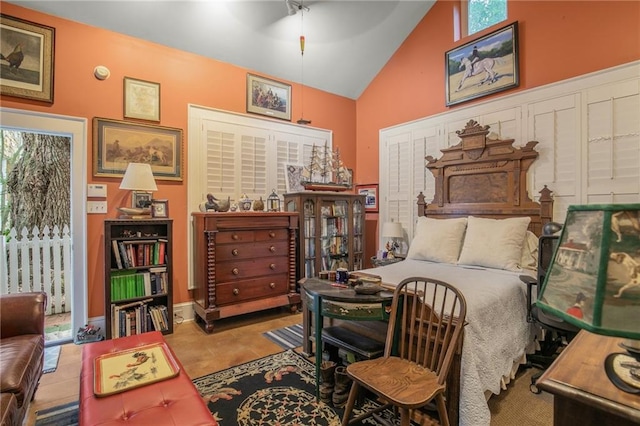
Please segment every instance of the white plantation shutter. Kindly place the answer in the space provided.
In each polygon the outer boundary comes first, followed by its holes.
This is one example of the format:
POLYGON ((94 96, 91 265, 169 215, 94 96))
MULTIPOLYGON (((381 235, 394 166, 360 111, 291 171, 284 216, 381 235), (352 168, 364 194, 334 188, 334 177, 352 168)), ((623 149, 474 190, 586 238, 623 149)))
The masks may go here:
POLYGON ((586 183, 586 197, 589 203, 603 203, 638 202, 640 189, 640 103, 639 84, 637 80, 594 88, 587 92, 586 109, 587 122, 586 161, 589 172, 585 175, 586 183))
POLYGON ((235 149, 235 135, 232 133, 206 128, 204 131, 206 141, 205 146, 206 157, 205 158, 205 173, 206 187, 207 191, 216 194, 229 194, 233 193, 235 189, 234 178, 234 170, 236 169, 234 149, 235 149))
POLYGON ((258 136, 242 135, 240 139, 240 147, 239 151, 240 157, 239 161, 240 167, 239 171, 240 175, 240 182, 239 189, 241 194, 245 194, 251 199, 255 200, 266 195, 268 174, 267 165, 267 140, 268 134, 258 136))

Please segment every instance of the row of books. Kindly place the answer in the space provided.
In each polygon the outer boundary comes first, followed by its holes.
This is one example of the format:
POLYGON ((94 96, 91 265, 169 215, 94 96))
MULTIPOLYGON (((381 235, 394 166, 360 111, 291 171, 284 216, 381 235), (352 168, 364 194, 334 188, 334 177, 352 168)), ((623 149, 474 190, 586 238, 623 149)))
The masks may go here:
POLYGON ((146 240, 124 241, 113 240, 112 243, 113 258, 118 269, 124 269, 142 266, 157 265, 165 264, 166 260, 166 251, 167 239, 158 239, 156 240, 146 240))
POLYGON ((341 235, 346 232, 348 232, 348 225, 347 218, 343 217, 338 217, 334 218, 327 218, 322 228, 322 237, 337 235, 341 235))
POLYGON ((117 301, 166 293, 168 276, 166 266, 162 267, 154 267, 150 268, 146 271, 138 272, 130 270, 114 271, 111 275, 110 292, 112 301, 117 301))
POLYGON ((348 242, 347 237, 338 236, 327 238, 322 240, 321 254, 322 256, 343 254, 343 255, 348 253, 348 242))
POLYGON ((112 338, 122 337, 139 334, 151 331, 167 331, 169 328, 169 317, 167 307, 163 305, 151 306, 145 303, 149 301, 143 301, 143 302, 125 305, 112 305, 112 338))

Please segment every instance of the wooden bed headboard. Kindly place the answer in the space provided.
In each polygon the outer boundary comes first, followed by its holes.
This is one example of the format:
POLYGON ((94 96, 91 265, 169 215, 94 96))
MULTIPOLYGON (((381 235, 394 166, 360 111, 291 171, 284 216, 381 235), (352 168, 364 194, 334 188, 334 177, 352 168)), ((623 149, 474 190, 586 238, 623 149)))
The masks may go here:
POLYGON ((435 193, 432 203, 426 203, 422 191, 418 196, 418 215, 436 218, 451 218, 469 216, 485 217, 498 219, 527 216, 531 217, 530 230, 539 236, 544 225, 552 219, 553 203, 550 190, 545 186, 540 192, 540 202, 534 202, 529 198, 526 186, 526 173, 539 154, 534 148, 538 141, 531 141, 521 148, 513 147, 514 139, 501 140, 488 138, 489 126, 482 126, 471 119, 462 130, 456 132, 462 141, 456 145, 442 150, 442 155, 438 160, 428 155, 426 166, 435 177, 435 193))

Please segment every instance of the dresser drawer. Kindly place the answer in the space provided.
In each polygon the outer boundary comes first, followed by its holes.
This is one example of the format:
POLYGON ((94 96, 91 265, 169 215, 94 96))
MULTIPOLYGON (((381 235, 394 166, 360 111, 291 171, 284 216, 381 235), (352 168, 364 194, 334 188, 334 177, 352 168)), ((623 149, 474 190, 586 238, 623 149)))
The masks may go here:
POLYGON ((273 275, 277 274, 288 273, 289 269, 289 256, 277 256, 279 257, 262 258, 243 260, 223 261, 217 262, 216 269, 216 277, 218 282, 222 282, 234 280, 241 280, 247 278, 257 277, 265 275, 273 275))
POLYGON ((216 240, 217 244, 232 243, 232 242, 239 243, 247 243, 255 241, 255 231, 251 230, 244 230, 246 231, 238 230, 233 230, 229 231, 222 231, 217 233, 216 240))
POLYGON ((267 241, 282 240, 286 241, 288 238, 288 233, 289 235, 288 229, 284 228, 274 229, 255 230, 255 241, 267 241))
POLYGON ((238 260, 257 258, 279 256, 288 256, 289 245, 287 241, 271 241, 259 242, 251 244, 220 244, 216 246, 216 261, 221 262, 221 261, 238 260))
POLYGON ((241 280, 230 283, 220 283, 216 285, 216 305, 222 305, 233 304, 244 301, 285 294, 288 292, 288 276, 287 273, 246 280, 241 280))

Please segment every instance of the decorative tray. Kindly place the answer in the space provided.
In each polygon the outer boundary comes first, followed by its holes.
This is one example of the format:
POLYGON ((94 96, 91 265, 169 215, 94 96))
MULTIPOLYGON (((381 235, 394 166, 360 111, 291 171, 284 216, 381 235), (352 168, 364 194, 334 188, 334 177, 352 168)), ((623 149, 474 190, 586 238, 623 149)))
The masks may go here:
POLYGON ((98 397, 103 397, 119 393, 174 377, 179 374, 180 369, 170 350, 165 343, 157 343, 99 356, 94 360, 94 394, 98 397))

